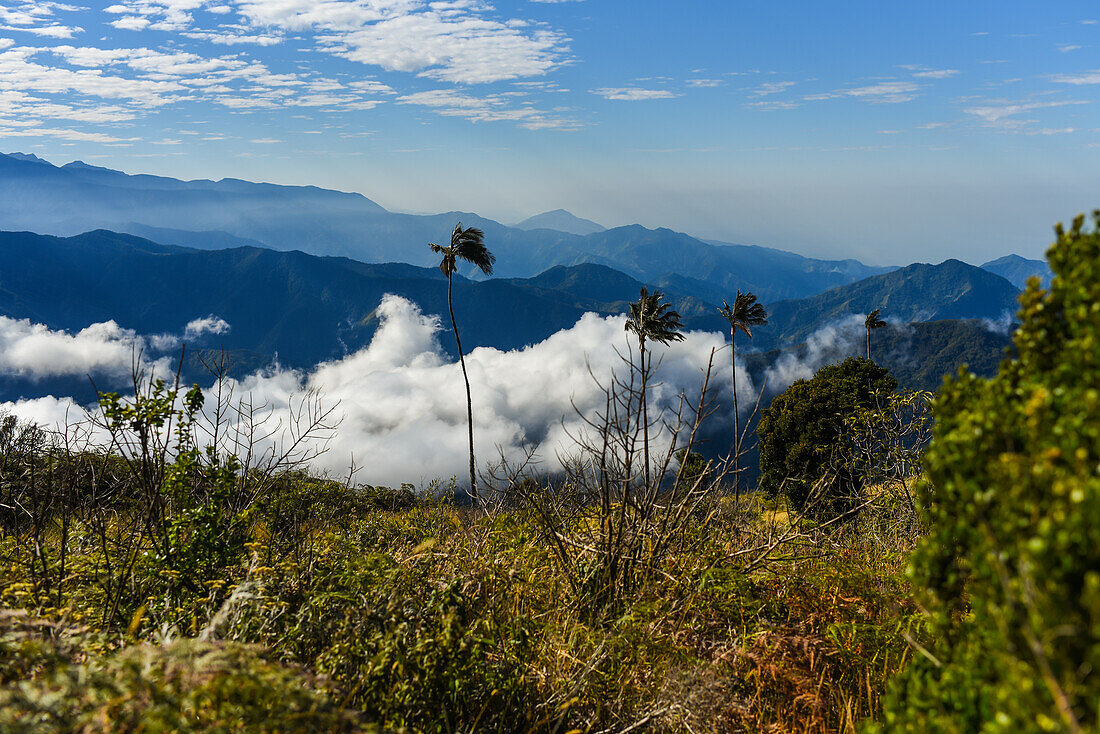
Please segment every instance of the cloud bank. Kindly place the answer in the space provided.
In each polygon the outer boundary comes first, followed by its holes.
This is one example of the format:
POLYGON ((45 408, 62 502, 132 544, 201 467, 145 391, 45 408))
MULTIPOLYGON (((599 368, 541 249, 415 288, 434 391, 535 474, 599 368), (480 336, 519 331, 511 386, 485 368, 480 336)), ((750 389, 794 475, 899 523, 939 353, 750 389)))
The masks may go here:
POLYGON ((54 330, 26 319, 14 319, 0 315, 0 377, 15 377, 33 380, 57 377, 95 375, 125 376, 130 374, 139 354, 147 367, 154 367, 163 374, 167 369, 169 357, 152 358, 159 354, 177 349, 184 343, 191 345, 202 342, 205 336, 226 334, 231 326, 218 316, 211 315, 188 322, 182 334, 139 335, 136 331, 122 327, 113 320, 93 324, 73 334, 62 330, 54 330))
MULTIPOLYGON (((439 344, 440 321, 401 297, 385 296, 379 308, 380 326, 369 346, 340 360, 321 364, 309 373, 276 369, 253 374, 230 384, 237 396, 250 395, 254 403, 270 405, 277 419, 289 422, 295 401, 310 390, 318 391, 327 405, 336 405, 342 422, 314 468, 345 475, 353 461, 361 470, 356 481, 393 485, 410 482, 422 485, 434 479, 462 476, 467 459, 465 394, 459 364, 449 361, 439 344)), ((590 414, 603 406, 603 396, 592 375, 606 382, 614 371, 626 370, 615 349, 626 355, 630 346, 623 318, 586 314, 573 326, 525 349, 509 351, 477 347, 467 357, 474 403, 476 450, 480 464, 498 457, 498 446, 509 458, 521 457, 524 446, 539 443, 540 468, 550 472, 560 467, 560 455, 570 451, 583 424, 577 413, 590 414)), ((725 346, 723 335, 691 331, 683 342, 666 348, 657 345, 654 355, 663 361, 650 397, 651 413, 675 404, 681 391, 696 399, 711 352, 725 346)), ((75 414, 71 399, 53 397, 0 405, 4 409, 48 426, 75 414)), ((731 368, 727 354, 718 353, 711 381, 715 399, 728 406, 731 368)), ((755 390, 747 373, 739 364, 737 374, 743 409, 750 410, 755 390)), ((723 409, 712 418, 713 427, 733 422, 723 409)))

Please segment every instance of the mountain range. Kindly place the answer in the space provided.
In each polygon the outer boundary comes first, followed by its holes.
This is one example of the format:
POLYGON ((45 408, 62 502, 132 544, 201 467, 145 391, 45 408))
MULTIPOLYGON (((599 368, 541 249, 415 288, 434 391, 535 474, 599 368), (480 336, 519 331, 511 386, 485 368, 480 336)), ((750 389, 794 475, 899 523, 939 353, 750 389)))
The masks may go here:
POLYGON ((606 228, 593 221, 578 217, 563 209, 557 209, 533 216, 522 221, 513 226, 519 229, 525 230, 540 229, 548 229, 583 236, 606 230, 606 228))
POLYGON ((711 301, 732 298, 737 289, 754 292, 765 301, 804 297, 893 269, 866 265, 854 260, 820 260, 762 247, 709 242, 667 229, 647 229, 637 225, 605 229, 562 211, 548 212, 513 228, 469 212, 451 212, 426 216, 390 212, 364 196, 306 186, 284 186, 231 179, 184 181, 165 177, 128 174, 79 162, 56 166, 32 155, 0 155, 0 229, 70 236, 97 229, 131 233, 163 243, 210 249, 247 245, 351 258, 366 263, 402 262, 427 267, 437 264, 426 243, 445 240, 457 221, 481 228, 496 258, 499 276, 529 278, 557 265, 601 264, 670 290, 689 291, 711 301), (552 224, 572 231, 548 228, 552 224))
MULTIPOLYGON (((738 348, 758 370, 822 347, 815 333, 834 324, 852 330, 856 318, 878 307, 893 326, 874 336, 881 358, 914 386, 931 387, 964 360, 979 372, 992 371, 1009 341, 1005 328, 1016 311, 1018 291, 1032 274, 1049 281, 1047 264, 1010 255, 977 267, 956 260, 897 268, 869 266, 854 260, 821 260, 764 247, 703 240, 673 230, 632 225, 608 229, 558 208, 509 226, 469 213, 418 215, 390 212, 362 195, 305 186, 284 186, 231 179, 190 181, 121 172, 77 162, 56 166, 30 154, 0 154, 0 229, 29 230, 0 232, 0 314, 72 332, 109 319, 140 334, 178 334, 192 320, 216 315, 232 325, 227 333, 208 335, 191 346, 227 350, 241 374, 278 361, 284 366, 306 369, 367 345, 378 324, 376 309, 386 292, 414 300, 426 314, 446 314, 446 284, 427 242, 445 242, 456 220, 482 228, 498 263, 493 279, 468 270, 456 277, 455 294, 465 345, 517 350, 571 326, 585 313, 622 314, 643 285, 663 290, 690 330, 729 331, 716 308, 739 290, 755 293, 768 308, 769 322, 738 348)), ((41 394, 55 384, 0 377, 0 398, 41 394)), ((451 352, 453 341, 444 333, 440 344, 451 352)))
POLYGON ((759 328, 757 339, 761 347, 789 346, 800 342, 824 324, 831 323, 851 314, 865 314, 881 308, 883 317, 894 323, 908 323, 955 319, 984 319, 992 321, 1011 319, 1018 309, 1019 289, 1004 278, 988 271, 956 260, 948 260, 937 265, 919 263, 827 291, 804 299, 783 301, 769 305, 769 324, 759 328))
POLYGON ((1027 259, 1015 254, 1011 254, 986 263, 980 267, 1003 277, 1021 290, 1025 288, 1029 278, 1033 276, 1038 277, 1043 287, 1047 287, 1053 275, 1048 263, 1044 261, 1027 259))
MULTIPOLYGON (((257 369, 276 359, 285 366, 305 369, 366 346, 378 325, 376 310, 384 293, 394 293, 417 303, 426 314, 446 314, 446 282, 439 270, 400 263, 370 264, 339 257, 321 257, 297 251, 283 252, 252 246, 207 250, 160 244, 131 235, 100 230, 66 238, 23 232, 0 232, 0 314, 74 332, 96 322, 111 320, 140 334, 178 334, 193 320, 215 315, 231 324, 228 333, 208 337, 196 346, 227 350, 241 373, 257 369)), ((937 265, 917 265, 876 276, 804 299, 769 304, 771 319, 743 349, 760 351, 795 348, 814 331, 879 306, 900 323, 938 319, 994 319, 1011 307, 1018 291, 1003 278, 956 260, 937 265)), ((643 283, 625 273, 592 262, 554 267, 532 278, 495 278, 479 282, 456 276, 455 300, 467 348, 482 346, 516 350, 573 325, 586 311, 607 315, 624 313, 643 283)), ((691 294, 669 290, 667 295, 689 329, 724 332, 729 329, 714 303, 691 294)), ((41 389, 8 384, 0 398, 31 395, 41 389)), ((941 355, 935 362, 953 370, 959 362, 941 355)), ((976 321, 963 329, 972 334, 989 331, 976 321)), ((958 350, 977 339, 952 336, 958 350)), ((454 341, 444 334, 440 344, 449 351, 454 341)))

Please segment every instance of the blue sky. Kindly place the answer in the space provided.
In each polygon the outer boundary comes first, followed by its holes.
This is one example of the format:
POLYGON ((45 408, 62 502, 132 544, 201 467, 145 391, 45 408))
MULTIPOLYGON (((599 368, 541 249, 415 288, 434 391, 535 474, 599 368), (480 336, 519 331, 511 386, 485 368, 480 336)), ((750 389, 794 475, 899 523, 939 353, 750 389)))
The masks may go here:
POLYGON ((1011 251, 1038 258, 1050 241, 1052 223, 1100 205, 1100 7, 1094 2, 832 2, 781 0, 770 2, 454 0, 124 0, 96 5, 2 0, 0 4, 0 150, 34 152, 58 164, 76 159, 124 170, 194 178, 233 177, 357 190, 391 209, 421 212, 465 209, 508 222, 560 206, 609 226, 637 222, 719 239, 884 264, 959 258, 976 263, 1011 251))

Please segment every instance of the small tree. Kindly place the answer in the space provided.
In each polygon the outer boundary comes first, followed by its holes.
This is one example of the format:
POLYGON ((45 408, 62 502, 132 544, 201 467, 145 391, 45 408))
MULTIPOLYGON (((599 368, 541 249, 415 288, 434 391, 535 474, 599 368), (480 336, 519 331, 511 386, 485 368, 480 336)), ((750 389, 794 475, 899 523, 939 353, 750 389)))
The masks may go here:
POLYGON ((734 430, 733 439, 733 446, 735 494, 739 494, 740 482, 740 460, 743 437, 740 432, 736 377, 736 353, 735 338, 738 330, 743 331, 748 338, 752 338, 752 327, 767 324, 767 314, 763 306, 758 303, 755 294, 742 292, 738 290, 732 307, 727 301, 719 311, 729 323, 731 338, 731 352, 733 411, 734 430))
POLYGON ((866 337, 866 358, 870 361, 870 335, 872 330, 886 327, 888 323, 879 318, 882 309, 875 309, 867 315, 865 319, 866 337))
POLYGON ((646 365, 646 341, 655 341, 666 345, 673 341, 680 341, 684 338, 680 330, 682 326, 679 314, 671 308, 670 304, 662 302, 663 296, 659 290, 649 294, 646 288, 641 287, 639 300, 630 305, 630 312, 624 329, 637 335, 639 346, 639 372, 641 376, 640 403, 642 418, 643 440, 644 482, 648 488, 650 480, 649 442, 647 400, 647 379, 649 372, 646 365))
POLYGON ((946 381, 935 404, 936 426, 924 463, 928 479, 917 495, 929 533, 912 558, 912 579, 929 614, 930 635, 888 695, 884 730, 966 732, 1096 731, 1100 723, 1100 522, 1100 330, 1100 211, 1090 232, 1080 215, 1068 232, 1058 225, 1057 240, 1047 254, 1055 276, 1047 292, 1033 276, 1021 298, 1020 326, 1014 337, 1017 356, 1003 361, 995 378, 982 380, 964 371, 946 381))
POLYGON ((877 396, 890 394, 898 385, 888 370, 862 358, 849 358, 840 364, 823 367, 810 380, 798 380, 763 410, 758 432, 760 447, 760 488, 769 493, 786 495, 794 509, 801 511, 813 504, 819 504, 822 510, 835 509, 862 486, 858 473, 834 461, 835 452, 844 434, 846 419, 861 410, 875 406, 877 396))
POLYGON ((448 285, 448 307, 466 390, 469 440, 469 473, 471 497, 475 506, 478 502, 475 474, 475 462, 471 388, 456 320, 453 307, 453 277, 459 260, 471 263, 487 275, 492 275, 495 256, 485 247, 483 232, 479 229, 472 227, 464 229, 459 221, 452 232, 450 244, 445 247, 429 242, 430 250, 442 256, 440 270, 446 276, 448 285))

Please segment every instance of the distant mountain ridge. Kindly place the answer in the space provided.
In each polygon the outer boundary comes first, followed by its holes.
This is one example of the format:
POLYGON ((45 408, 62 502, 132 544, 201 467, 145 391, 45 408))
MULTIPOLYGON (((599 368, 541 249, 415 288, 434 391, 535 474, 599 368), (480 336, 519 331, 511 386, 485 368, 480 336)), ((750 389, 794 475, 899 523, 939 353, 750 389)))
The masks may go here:
POLYGON ((1053 277, 1053 273, 1047 262, 1039 260, 1029 260, 1013 253, 986 263, 981 266, 985 270, 992 272, 1005 278, 1021 289, 1025 288, 1029 278, 1033 276, 1039 277, 1043 287, 1047 287, 1053 277))
POLYGON ((603 226, 593 221, 578 217, 563 209, 557 209, 530 217, 515 225, 516 228, 524 230, 541 229, 549 229, 582 236, 606 230, 603 226))
MULTIPOLYGON (((67 239, 24 232, 0 232, 0 314, 74 332, 96 322, 112 320, 141 334, 179 333, 193 319, 214 315, 226 320, 232 328, 199 346, 227 349, 246 372, 261 368, 277 354, 282 365, 305 369, 367 345, 378 324, 375 310, 386 292, 415 301, 426 314, 445 314, 447 306, 445 280, 437 267, 424 268, 402 263, 369 264, 348 259, 249 247, 207 250, 160 244, 128 234, 97 230, 67 239)), ((796 346, 819 328, 880 307, 887 318, 903 322, 939 319, 995 319, 1014 306, 1018 290, 999 276, 954 260, 937 265, 916 265, 849 284, 806 299, 768 304, 770 324, 754 330, 754 339, 744 344, 743 353, 796 346)), ((455 286, 456 310, 484 317, 464 320, 463 344, 515 350, 573 325, 585 313, 622 314, 638 293, 643 281, 598 263, 552 267, 534 278, 496 278, 480 282, 458 277, 455 286)), ((688 329, 728 333, 728 324, 719 316, 714 302, 691 293, 669 290, 667 295, 688 329)), ((952 355, 964 355, 963 344, 936 356, 933 365, 954 365, 952 355)), ((0 400, 20 396, 9 394, 0 378, 0 400)), ((449 351, 453 343, 444 336, 440 344, 449 351)))
POLYGON ((390 212, 363 195, 309 187, 246 182, 236 179, 182 181, 161 176, 131 175, 79 162, 56 166, 37 158, 0 154, 0 229, 69 236, 96 229, 127 232, 202 248, 254 242, 278 250, 347 257, 364 262, 404 262, 429 268, 437 264, 425 244, 446 238, 457 221, 484 229, 488 245, 497 257, 497 274, 502 277, 531 277, 556 265, 603 264, 643 281, 671 289, 679 288, 676 278, 687 278, 711 299, 731 298, 737 289, 752 290, 764 301, 803 297, 889 270, 850 261, 824 261, 761 247, 716 245, 667 229, 651 230, 635 225, 581 235, 550 229, 518 229, 465 211, 423 216, 390 212))
MULTIPOLYGON (((159 244, 135 236, 99 230, 65 239, 23 232, 0 232, 0 314, 72 331, 109 319, 145 335, 179 331, 190 320, 212 314, 227 320, 233 329, 218 341, 224 348, 278 356, 284 365, 304 368, 358 349, 368 343, 377 324, 374 312, 385 293, 394 293, 417 303, 427 314, 445 314, 447 309, 446 282, 438 268, 423 268, 401 263, 371 264, 345 259, 250 247, 206 251, 159 244)), ((514 350, 572 326, 586 311, 607 314, 625 311, 625 301, 636 297, 641 284, 620 273, 617 288, 597 293, 591 283, 606 282, 606 273, 597 266, 582 266, 577 273, 564 275, 576 288, 555 288, 553 271, 540 279, 498 279, 476 282, 458 276, 455 287, 456 309, 471 314, 492 314, 492 318, 471 319, 465 326, 462 340, 471 347, 487 346, 514 350)), ((722 322, 715 309, 691 297, 669 294, 691 328, 715 330, 722 322)))
POLYGON ((831 323, 853 314, 862 315, 881 308, 883 319, 903 323, 965 319, 988 319, 993 321, 1014 315, 1018 309, 1019 290, 1001 276, 957 260, 948 260, 936 265, 918 263, 803 299, 778 302, 769 306, 769 323, 755 331, 754 347, 771 348, 799 343, 817 328, 814 324, 831 323))

